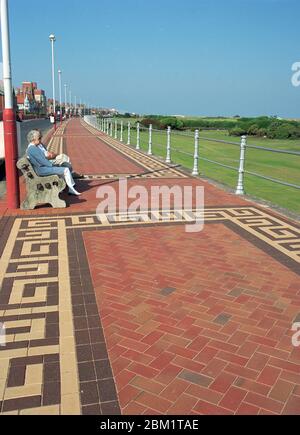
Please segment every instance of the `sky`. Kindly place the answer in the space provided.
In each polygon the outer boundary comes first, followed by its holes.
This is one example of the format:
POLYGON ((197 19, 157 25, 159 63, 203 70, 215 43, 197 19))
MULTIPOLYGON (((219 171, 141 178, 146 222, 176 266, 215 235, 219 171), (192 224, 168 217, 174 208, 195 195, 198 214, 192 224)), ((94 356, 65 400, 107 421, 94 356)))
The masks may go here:
POLYGON ((50 33, 56 34, 55 53, 56 72, 59 68, 63 71, 62 82, 72 88, 72 95, 93 106, 115 108, 120 110, 144 114, 194 115, 207 116, 246 116, 275 115, 283 117, 300 117, 300 87, 291 86, 292 65, 300 60, 300 0, 177 0, 50 0, 9 0, 13 84, 17 86, 23 81, 36 81, 41 88, 46 90, 48 98, 52 96, 51 55, 50 33))

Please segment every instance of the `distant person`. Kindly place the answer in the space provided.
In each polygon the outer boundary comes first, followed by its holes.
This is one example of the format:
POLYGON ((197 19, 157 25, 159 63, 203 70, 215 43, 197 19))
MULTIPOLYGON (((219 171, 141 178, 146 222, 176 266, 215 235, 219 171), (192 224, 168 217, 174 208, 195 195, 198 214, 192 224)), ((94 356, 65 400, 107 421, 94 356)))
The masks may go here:
POLYGON ((38 176, 46 176, 57 175, 60 177, 65 179, 66 183, 69 188, 69 194, 78 196, 82 195, 74 188, 75 183, 69 168, 65 167, 61 167, 55 166, 46 158, 45 154, 40 147, 42 139, 41 133, 37 130, 31 130, 27 136, 27 139, 29 143, 27 150, 27 156, 31 163, 35 171, 38 176))

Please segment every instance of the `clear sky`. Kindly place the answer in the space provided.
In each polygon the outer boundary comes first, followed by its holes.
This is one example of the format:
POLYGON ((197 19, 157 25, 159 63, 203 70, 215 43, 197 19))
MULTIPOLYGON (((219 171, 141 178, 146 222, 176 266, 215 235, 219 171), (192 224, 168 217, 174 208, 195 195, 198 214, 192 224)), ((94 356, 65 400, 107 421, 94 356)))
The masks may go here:
POLYGON ((71 85, 73 94, 87 103, 103 107, 114 107, 121 110, 142 113, 201 115, 276 115, 286 117, 300 117, 300 87, 296 88, 291 85, 291 65, 300 59, 300 0, 84 0, 9 0, 10 11, 13 81, 16 86, 23 81, 35 81, 51 96, 51 51, 48 36, 53 32, 56 36, 56 67, 63 70, 63 83, 71 85))

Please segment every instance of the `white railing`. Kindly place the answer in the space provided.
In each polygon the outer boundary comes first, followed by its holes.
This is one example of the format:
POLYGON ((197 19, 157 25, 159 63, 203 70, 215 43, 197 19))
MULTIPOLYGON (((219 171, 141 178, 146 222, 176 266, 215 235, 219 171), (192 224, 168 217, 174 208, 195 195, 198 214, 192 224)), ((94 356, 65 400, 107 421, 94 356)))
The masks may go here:
MULTIPOLYGON (((247 144, 247 137, 242 135, 240 143, 208 138, 200 136, 198 129, 193 135, 186 133, 176 132, 172 131, 170 126, 165 130, 155 130, 151 124, 148 128, 141 126, 139 122, 134 127, 129 121, 127 125, 128 140, 126 145, 133 145, 137 150, 141 150, 141 132, 147 133, 148 139, 148 150, 146 151, 149 156, 153 156, 153 145, 162 147, 166 147, 166 163, 170 164, 172 160, 172 153, 178 153, 183 155, 190 156, 193 160, 193 165, 192 176, 199 176, 199 161, 204 161, 237 172, 238 175, 236 191, 236 195, 245 195, 245 190, 244 183, 246 174, 291 188, 300 189, 300 185, 291 183, 251 171, 246 170, 246 152, 247 148, 276 153, 292 155, 300 157, 300 152, 287 151, 247 144), (240 148, 239 158, 235 161, 237 164, 236 166, 225 164, 205 157, 201 155, 201 140, 236 146, 240 148), (172 147, 172 136, 181 136, 193 138, 194 142, 194 154, 172 147), (156 132, 166 135, 166 145, 157 143, 153 144, 153 133, 156 132), (132 136, 131 131, 136 129, 136 144, 131 143, 132 136)), ((112 129, 108 127, 113 125, 113 119, 97 119, 96 116, 90 116, 83 118, 87 123, 106 134, 112 133, 112 129)), ((118 128, 118 121, 115 121, 115 139, 118 139, 118 131, 120 131, 120 141, 123 142, 124 125, 124 121, 120 121, 120 128, 118 128)))

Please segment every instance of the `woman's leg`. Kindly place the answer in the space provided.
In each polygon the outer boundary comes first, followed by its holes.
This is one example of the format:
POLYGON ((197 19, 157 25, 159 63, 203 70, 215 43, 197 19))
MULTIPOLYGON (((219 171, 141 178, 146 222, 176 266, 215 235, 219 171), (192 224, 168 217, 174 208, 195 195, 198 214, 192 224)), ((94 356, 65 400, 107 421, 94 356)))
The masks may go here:
POLYGON ((79 196, 81 194, 75 190, 74 187, 75 184, 73 178, 69 169, 70 168, 64 168, 64 176, 66 183, 69 188, 69 193, 79 196))

